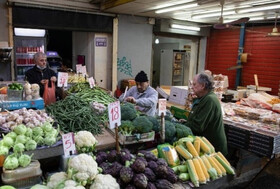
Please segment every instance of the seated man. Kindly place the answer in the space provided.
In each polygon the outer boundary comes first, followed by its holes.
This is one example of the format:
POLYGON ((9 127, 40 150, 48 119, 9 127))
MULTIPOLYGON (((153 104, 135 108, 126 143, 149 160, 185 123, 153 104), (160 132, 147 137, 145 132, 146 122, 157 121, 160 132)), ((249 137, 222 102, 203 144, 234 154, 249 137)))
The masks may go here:
POLYGON ((136 86, 131 87, 127 92, 125 97, 123 93, 119 98, 120 102, 125 101, 130 102, 136 105, 136 109, 140 111, 145 113, 150 116, 155 116, 156 112, 156 108, 158 99, 158 92, 149 85, 149 81, 147 75, 144 71, 142 71, 137 74, 135 78, 136 86))

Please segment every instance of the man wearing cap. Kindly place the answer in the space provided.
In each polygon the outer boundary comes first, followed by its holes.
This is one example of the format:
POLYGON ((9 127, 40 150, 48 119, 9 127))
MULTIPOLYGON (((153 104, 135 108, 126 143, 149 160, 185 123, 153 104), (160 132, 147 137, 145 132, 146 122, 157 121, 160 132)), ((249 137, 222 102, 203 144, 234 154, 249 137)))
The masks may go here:
POLYGON ((123 94, 119 97, 120 102, 125 101, 135 104, 137 109, 140 111, 145 113, 150 116, 155 116, 156 112, 156 108, 158 99, 158 92, 149 85, 149 81, 147 75, 144 71, 140 71, 136 76, 135 78, 136 86, 131 87, 127 92, 126 94, 127 95, 123 94))

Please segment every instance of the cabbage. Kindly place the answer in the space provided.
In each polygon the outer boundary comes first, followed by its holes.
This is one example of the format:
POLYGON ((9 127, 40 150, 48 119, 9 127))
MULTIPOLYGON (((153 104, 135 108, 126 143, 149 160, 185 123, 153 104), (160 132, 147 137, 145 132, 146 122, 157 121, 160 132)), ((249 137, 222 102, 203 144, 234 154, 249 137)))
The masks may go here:
POLYGON ((9 148, 13 146, 14 142, 14 141, 11 137, 7 136, 6 135, 3 139, 3 145, 9 148))
POLYGON ((33 186, 29 189, 51 189, 48 187, 43 185, 37 184, 33 186))
POLYGON ((57 130, 53 128, 52 130, 46 133, 45 134, 45 138, 49 137, 56 138, 58 134, 58 131, 57 130))
POLYGON ((28 166, 31 162, 31 156, 24 154, 20 156, 18 160, 20 166, 24 167, 28 166))
POLYGON ((17 134, 16 133, 12 131, 13 132, 9 132, 6 136, 6 137, 10 137, 14 140, 16 140, 17 134))
POLYGON ((0 189, 17 189, 12 186, 8 185, 7 185, 3 185, 5 186, 1 186, 0 189))
POLYGON ((31 128, 27 128, 27 130, 25 134, 26 137, 32 137, 32 134, 33 132, 31 128))
POLYGON ((7 157, 4 162, 3 167, 6 169, 16 169, 19 165, 18 160, 16 156, 16 154, 14 154, 7 156, 7 157))
POLYGON ((15 153, 20 153, 24 151, 25 150, 25 146, 21 143, 18 143, 14 145, 13 150, 15 153))
POLYGON ((33 130, 33 137, 36 136, 43 136, 43 131, 41 127, 37 127, 33 128, 32 132, 33 130))
POLYGON ((6 146, 0 145, 0 155, 6 155, 4 156, 8 155, 9 151, 9 148, 6 146))
POLYGON ((44 132, 46 133, 50 132, 53 128, 51 123, 50 122, 46 122, 41 126, 44 132))
POLYGON ((26 150, 35 150, 37 146, 37 144, 35 140, 29 140, 25 145, 26 150))
POLYGON ((56 143, 56 138, 52 137, 47 137, 45 138, 44 139, 44 144, 47 144, 45 145, 51 146, 56 143))
POLYGON ((27 129, 27 127, 25 125, 21 124, 17 126, 16 126, 14 130, 15 133, 19 135, 24 135, 26 133, 27 129))
POLYGON ((18 135, 16 138, 15 144, 20 143, 25 144, 26 142, 26 136, 24 135, 18 135))
POLYGON ((42 145, 44 142, 44 138, 41 136, 37 136, 35 137, 34 138, 35 142, 37 142, 37 145, 42 145))

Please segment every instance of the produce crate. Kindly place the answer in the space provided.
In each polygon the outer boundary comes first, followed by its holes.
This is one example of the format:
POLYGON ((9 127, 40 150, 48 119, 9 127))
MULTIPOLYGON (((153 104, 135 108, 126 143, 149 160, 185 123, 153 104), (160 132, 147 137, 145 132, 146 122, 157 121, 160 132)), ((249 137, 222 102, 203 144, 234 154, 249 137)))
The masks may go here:
POLYGON ((23 90, 14 90, 8 89, 7 92, 8 100, 11 101, 22 101, 23 99, 23 90))
POLYGON ((29 101, 5 101, 0 103, 0 111, 3 110, 14 110, 24 108, 43 109, 44 109, 44 100, 41 98, 38 99, 29 101))
POLYGON ((119 134, 119 140, 120 144, 124 145, 127 144, 141 143, 144 142, 153 141, 155 137, 155 132, 153 131, 151 132, 140 134, 136 134, 127 136, 125 135, 119 134))
POLYGON ((176 107, 175 106, 171 106, 170 110, 174 117, 178 119, 183 119, 187 120, 189 113, 189 111, 188 110, 184 110, 176 107))

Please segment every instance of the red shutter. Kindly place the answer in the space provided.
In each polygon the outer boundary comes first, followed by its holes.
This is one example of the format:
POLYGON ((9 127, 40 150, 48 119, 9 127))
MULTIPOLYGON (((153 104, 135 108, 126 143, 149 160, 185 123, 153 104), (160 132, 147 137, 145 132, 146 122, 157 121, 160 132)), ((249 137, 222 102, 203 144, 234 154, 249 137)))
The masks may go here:
MULTIPOLYGON (((259 85, 272 88, 271 94, 276 95, 278 94, 279 83, 280 79, 280 37, 267 37, 266 33, 271 32, 273 25, 268 27, 260 27, 246 28, 244 48, 244 53, 249 53, 246 63, 242 63, 243 65, 241 83, 242 81, 242 86, 250 85, 254 84, 254 74, 258 74, 259 85)), ((229 88, 234 88, 235 84, 236 70, 231 70, 229 71, 226 69, 237 64, 239 37, 240 29, 226 29, 224 30, 212 30, 207 44, 206 67, 205 69, 209 69, 215 74, 223 74, 229 76, 229 88)))

